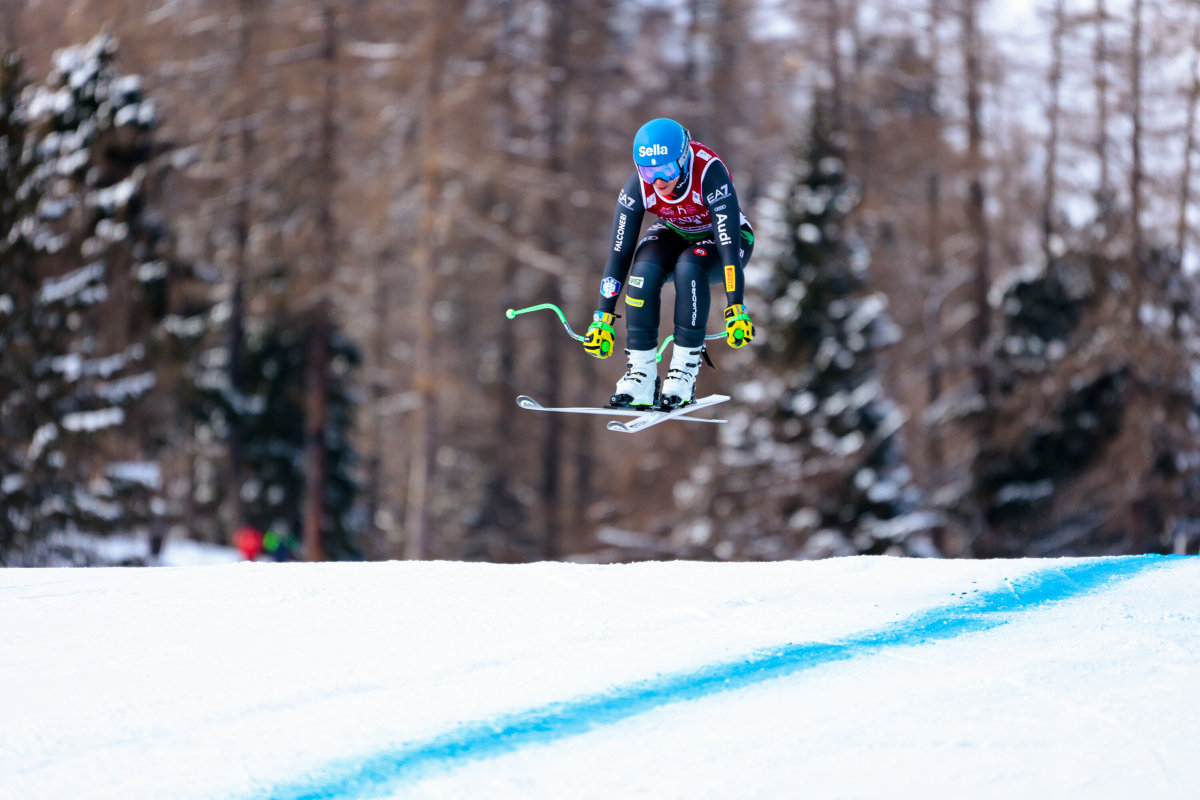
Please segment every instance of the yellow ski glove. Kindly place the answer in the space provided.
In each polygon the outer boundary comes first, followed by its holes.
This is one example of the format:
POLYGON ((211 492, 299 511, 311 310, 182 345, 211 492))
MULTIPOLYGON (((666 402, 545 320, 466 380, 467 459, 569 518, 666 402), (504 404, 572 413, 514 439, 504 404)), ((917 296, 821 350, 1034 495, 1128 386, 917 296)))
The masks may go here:
POLYGON ((583 340, 583 346, 587 352, 597 358, 603 359, 610 356, 614 348, 614 330, 613 325, 615 318, 614 314, 596 311, 593 316, 593 321, 589 327, 583 340))
POLYGON ((740 348, 752 340, 755 333, 755 328, 743 305, 735 304, 727 307, 724 313, 726 328, 727 343, 734 348, 740 348))

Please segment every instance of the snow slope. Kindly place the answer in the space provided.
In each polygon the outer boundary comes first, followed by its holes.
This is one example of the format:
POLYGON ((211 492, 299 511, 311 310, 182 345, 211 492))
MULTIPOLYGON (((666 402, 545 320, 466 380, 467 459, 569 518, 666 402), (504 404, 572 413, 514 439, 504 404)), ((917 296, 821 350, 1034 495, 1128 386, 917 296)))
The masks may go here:
POLYGON ((682 798, 1197 797, 1200 788, 1200 559, 1149 557, 1074 560, 952 561, 856 557, 823 561, 761 564, 501 565, 448 563, 257 564, 141 569, 0 571, 0 798, 181 798, 682 798))

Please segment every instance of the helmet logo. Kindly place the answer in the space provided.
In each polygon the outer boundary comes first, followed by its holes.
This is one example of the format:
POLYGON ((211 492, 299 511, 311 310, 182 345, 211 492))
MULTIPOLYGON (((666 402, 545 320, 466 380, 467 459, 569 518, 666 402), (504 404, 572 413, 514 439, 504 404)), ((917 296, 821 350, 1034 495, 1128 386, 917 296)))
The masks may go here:
POLYGON ((640 146, 638 152, 639 157, 667 156, 669 152, 668 148, 664 145, 660 144, 655 144, 651 146, 640 146))

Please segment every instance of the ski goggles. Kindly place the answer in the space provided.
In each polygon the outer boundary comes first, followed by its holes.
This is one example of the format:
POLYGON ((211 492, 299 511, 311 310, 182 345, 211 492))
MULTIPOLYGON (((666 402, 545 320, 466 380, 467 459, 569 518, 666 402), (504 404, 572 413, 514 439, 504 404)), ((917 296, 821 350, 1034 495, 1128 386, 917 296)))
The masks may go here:
POLYGON ((643 180, 652 184, 657 180, 662 180, 668 183, 678 177, 682 174, 682 168, 680 162, 688 156, 686 154, 677 161, 671 161, 664 164, 655 166, 641 165, 636 165, 639 173, 643 180))

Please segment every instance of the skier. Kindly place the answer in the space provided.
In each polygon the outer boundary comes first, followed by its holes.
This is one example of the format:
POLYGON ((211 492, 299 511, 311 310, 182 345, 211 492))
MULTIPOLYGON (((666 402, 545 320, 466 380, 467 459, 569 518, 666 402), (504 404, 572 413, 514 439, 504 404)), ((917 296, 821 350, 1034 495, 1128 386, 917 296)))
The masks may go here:
POLYGON ((612 354, 617 300, 624 287, 627 318, 627 368, 610 399, 612 407, 676 409, 695 400, 695 384, 702 357, 710 302, 709 283, 724 283, 727 304, 724 314, 727 344, 738 349, 750 341, 756 332, 743 303, 743 269, 753 251, 753 229, 741 210, 727 166, 711 148, 692 140, 687 130, 674 120, 659 117, 639 128, 633 140, 633 159, 637 168, 618 195, 610 249, 600 286, 600 301, 583 341, 586 351, 601 360, 612 354), (668 373, 659 393, 657 353, 661 292, 666 281, 672 279, 675 287, 674 345, 668 373), (634 248, 633 242, 647 209, 658 217, 634 248))

